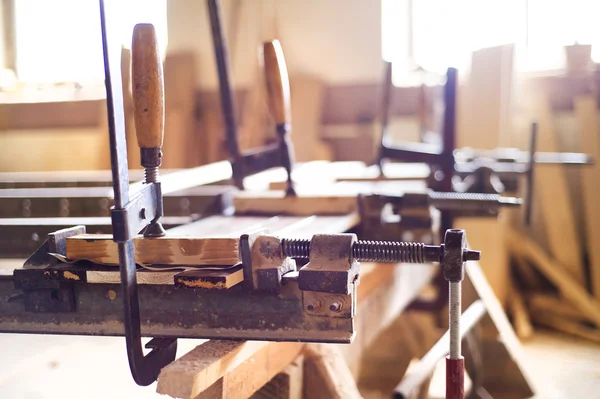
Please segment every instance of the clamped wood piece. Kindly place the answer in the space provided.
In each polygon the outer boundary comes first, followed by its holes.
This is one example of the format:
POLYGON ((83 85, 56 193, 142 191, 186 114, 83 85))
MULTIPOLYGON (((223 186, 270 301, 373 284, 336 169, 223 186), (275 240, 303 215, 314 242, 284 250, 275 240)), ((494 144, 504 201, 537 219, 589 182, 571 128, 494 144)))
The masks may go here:
MULTIPOLYGON (((152 24, 138 24, 134 27, 131 52, 132 66, 132 94, 137 141, 140 149, 141 163, 145 172, 145 183, 160 186, 158 179, 159 168, 162 162, 162 147, 164 139, 164 87, 162 63, 155 29, 152 24)), ((156 214, 152 216, 151 222, 144 231, 144 235, 148 237, 157 237, 165 235, 165 231, 159 220, 163 213, 162 200, 162 195, 159 191, 159 206, 156 214)))

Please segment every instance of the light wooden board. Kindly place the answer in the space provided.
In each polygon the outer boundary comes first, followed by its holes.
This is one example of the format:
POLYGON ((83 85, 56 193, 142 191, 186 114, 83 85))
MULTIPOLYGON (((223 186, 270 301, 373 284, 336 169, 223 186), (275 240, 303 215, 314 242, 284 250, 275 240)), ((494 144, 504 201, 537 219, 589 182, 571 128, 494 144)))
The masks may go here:
MULTIPOLYGON (((584 284, 583 262, 581 250, 581 242, 576 225, 576 220, 573 209, 573 204, 568 192, 570 192, 564 167, 560 165, 544 165, 536 167, 535 176, 535 203, 541 207, 550 254, 554 257, 565 271, 578 283, 584 284)), ((552 114, 547 100, 539 98, 534 101, 533 112, 538 121, 538 151, 561 151, 554 126, 552 114)))
MULTIPOLYGON (((239 238, 211 238, 177 237, 168 236, 156 238, 145 238, 139 235, 134 241, 136 262, 140 264, 189 265, 223 265, 230 266, 239 262, 239 238)), ((113 240, 112 235, 102 234, 85 234, 67 238, 66 255, 69 260, 79 260, 83 259, 107 265, 119 265, 117 244, 113 240)))
POLYGON ((507 139, 510 135, 510 114, 512 103, 514 45, 510 44, 476 50, 472 53, 470 74, 465 84, 461 85, 458 91, 457 143, 458 147, 469 147, 481 149, 492 149, 505 144, 507 139))
POLYGON ((352 374, 338 348, 332 345, 320 344, 307 345, 305 364, 305 396, 308 398, 316 398, 318 397, 336 399, 363 399, 359 392, 352 374))
POLYGON ((287 366, 270 381, 258 391, 249 398, 252 399, 303 399, 303 384, 304 380, 303 376, 304 360, 304 356, 300 354, 292 363, 287 366))
POLYGON ((291 86, 290 90, 291 98, 292 126, 292 140, 294 144, 295 153, 295 157, 298 161, 303 162, 317 160, 329 160, 333 159, 332 152, 327 143, 321 140, 320 134, 325 86, 322 81, 312 76, 303 75, 305 76, 296 75, 291 77, 291 86))
POLYGON ((467 234, 467 238, 471 246, 482 252, 482 256, 480 264, 484 273, 496 296, 505 309, 509 295, 510 279, 509 261, 504 238, 506 229, 505 216, 503 212, 498 219, 492 218, 457 218, 454 222, 454 227, 465 230, 467 234))
POLYGON ((284 191, 246 192, 238 192, 233 199, 235 209, 237 214, 245 214, 249 213, 258 214, 271 214, 276 215, 280 214, 295 215, 312 215, 316 214, 325 215, 332 215, 347 214, 355 212, 357 208, 356 196, 348 195, 314 195, 310 196, 301 194, 297 196, 286 196, 284 191))
POLYGON ((511 251, 517 256, 522 256, 528 259, 557 287, 564 297, 567 300, 589 317, 597 326, 600 326, 600 302, 586 292, 584 288, 572 277, 558 261, 552 259, 536 244, 529 237, 514 229, 513 229, 506 235, 511 251))
POLYGON ((566 300, 564 300, 559 297, 554 295, 535 292, 527 296, 526 302, 532 313, 541 312, 552 313, 559 316, 564 320, 566 319, 581 322, 589 322, 587 315, 582 312, 566 300))
POLYGON ((592 292, 596 298, 600 300, 600 208, 597 203, 600 196, 600 164, 597 159, 600 154, 600 133, 598 123, 597 103, 592 96, 576 98, 574 102, 575 112, 579 127, 581 152, 587 153, 596 158, 596 165, 581 167, 581 171, 583 198, 582 197, 585 215, 585 237, 590 269, 591 284, 592 292))

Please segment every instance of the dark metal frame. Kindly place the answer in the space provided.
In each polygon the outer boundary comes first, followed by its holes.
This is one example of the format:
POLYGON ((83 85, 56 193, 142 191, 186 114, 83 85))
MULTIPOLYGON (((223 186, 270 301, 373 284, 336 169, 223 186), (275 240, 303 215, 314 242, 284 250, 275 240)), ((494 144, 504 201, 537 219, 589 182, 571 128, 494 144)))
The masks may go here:
POLYGON ((161 369, 176 358, 177 339, 153 339, 145 346, 152 349, 148 355, 144 355, 141 339, 140 312, 133 241, 133 237, 153 220, 163 215, 162 196, 159 183, 146 184, 134 197, 130 198, 122 86, 121 77, 120 47, 111 41, 108 34, 104 0, 100 0, 100 6, 103 52, 104 60, 111 161, 114 195, 114 207, 112 211, 112 221, 114 240, 118 243, 119 264, 123 302, 125 334, 128 358, 133 378, 140 385, 149 385, 156 380, 161 369))
POLYGON ((293 158, 291 146, 286 140, 286 131, 281 132, 277 128, 277 142, 265 145, 261 147, 242 152, 239 146, 237 120, 237 108, 234 91, 231 82, 231 76, 227 44, 221 21, 221 0, 207 0, 214 49, 217 66, 221 104, 225 127, 226 139, 229 155, 232 159, 233 179, 236 186, 240 189, 244 188, 243 181, 244 177, 253 174, 276 167, 284 167, 290 180, 293 158))

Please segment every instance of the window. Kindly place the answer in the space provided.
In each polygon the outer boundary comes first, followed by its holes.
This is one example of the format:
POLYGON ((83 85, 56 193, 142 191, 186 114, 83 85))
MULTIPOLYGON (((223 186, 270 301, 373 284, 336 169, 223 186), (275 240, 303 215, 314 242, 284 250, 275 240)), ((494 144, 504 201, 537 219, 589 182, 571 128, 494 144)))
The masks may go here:
MULTIPOLYGON (((20 81, 26 84, 49 84, 61 82, 77 82, 83 85, 104 83, 104 75, 100 27, 99 4, 97 0, 13 0, 15 7, 16 72, 20 81)), ((120 11, 106 16, 112 19, 111 25, 122 27, 123 46, 130 48, 133 25, 139 22, 152 22, 156 27, 162 52, 166 50, 167 38, 166 15, 166 0, 108 0, 115 2, 120 11)))
POLYGON ((541 70, 558 69, 564 66, 564 46, 576 43, 597 45, 592 55, 593 59, 600 61, 600 26, 594 19, 600 11, 600 2, 595 0, 382 0, 382 36, 383 58, 394 62, 395 84, 402 84, 417 65, 426 70, 443 74, 449 65, 464 70, 469 66, 471 51, 513 42, 518 52, 517 63, 520 70, 541 70))

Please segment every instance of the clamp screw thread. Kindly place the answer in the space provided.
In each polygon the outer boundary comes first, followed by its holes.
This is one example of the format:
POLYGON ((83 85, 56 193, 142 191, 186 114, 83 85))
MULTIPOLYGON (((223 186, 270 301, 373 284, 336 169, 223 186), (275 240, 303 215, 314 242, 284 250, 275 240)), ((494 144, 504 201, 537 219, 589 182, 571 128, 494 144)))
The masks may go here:
MULTIPOLYGON (((352 255, 355 260, 366 262, 405 263, 416 263, 435 262, 440 261, 443 252, 441 246, 427 245, 421 243, 386 241, 367 241, 359 240, 352 246, 352 255)), ((309 258, 311 245, 309 239, 283 239, 281 247, 284 256, 296 258, 309 258)))

